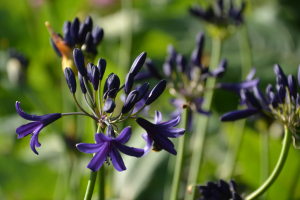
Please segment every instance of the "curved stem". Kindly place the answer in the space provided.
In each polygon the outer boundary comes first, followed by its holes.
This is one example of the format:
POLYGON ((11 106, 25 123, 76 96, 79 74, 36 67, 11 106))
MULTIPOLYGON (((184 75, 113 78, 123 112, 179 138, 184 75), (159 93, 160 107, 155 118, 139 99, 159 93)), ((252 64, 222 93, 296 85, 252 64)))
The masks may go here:
MULTIPOLYGON (((182 168, 184 155, 184 150, 185 138, 187 133, 184 133, 179 139, 177 156, 176 157, 176 162, 174 171, 173 180, 171 191, 171 200, 177 200, 178 198, 178 194, 181 177, 182 168)), ((189 108, 187 108, 185 109, 184 122, 184 127, 186 131, 187 129, 189 112, 191 112, 189 108)))
POLYGON ((257 198, 265 192, 275 181, 279 175, 285 163, 289 150, 291 142, 292 137, 292 133, 290 131, 286 126, 285 128, 285 133, 283 141, 283 145, 282 147, 280 156, 275 168, 272 173, 267 180, 266 180, 264 184, 260 186, 257 190, 252 193, 245 198, 247 200, 251 200, 257 198))
MULTIPOLYGON (((199 118, 199 122, 197 126, 197 132, 195 132, 194 143, 192 149, 192 153, 193 151, 192 157, 188 179, 188 185, 197 183, 198 174, 199 174, 203 151, 205 136, 206 131, 208 122, 208 117, 200 114, 199 118)), ((211 60, 211 64, 210 62, 211 69, 215 69, 218 65, 219 59, 220 59, 221 47, 221 40, 218 38, 213 38, 212 49, 211 60)), ((210 110, 210 108, 213 96, 213 91, 209 92, 204 93, 205 104, 203 104, 203 109, 210 110)), ((215 78, 208 78, 206 84, 206 88, 213 88, 215 85, 215 78)), ((192 196, 186 191, 185 195, 185 199, 191 200, 194 199, 196 190, 194 186, 191 192, 192 192, 192 196)))
POLYGON ((91 200, 93 193, 96 180, 98 171, 95 172, 91 171, 89 180, 86 192, 84 199, 85 200, 91 200))

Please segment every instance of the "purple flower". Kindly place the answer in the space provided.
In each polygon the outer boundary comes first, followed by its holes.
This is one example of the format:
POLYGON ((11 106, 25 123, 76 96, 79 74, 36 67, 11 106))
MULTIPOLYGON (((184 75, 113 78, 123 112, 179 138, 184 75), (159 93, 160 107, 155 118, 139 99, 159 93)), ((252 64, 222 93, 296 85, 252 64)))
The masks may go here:
POLYGON ((144 149, 144 155, 145 155, 149 152, 151 148, 155 151, 159 151, 163 149, 174 155, 178 154, 174 148, 174 144, 167 138, 176 138, 181 136, 185 133, 185 129, 181 128, 172 128, 179 124, 181 118, 179 116, 176 118, 165 122, 161 122, 162 120, 162 116, 160 112, 156 111, 155 113, 154 124, 142 118, 137 118, 136 121, 142 128, 146 130, 146 132, 142 136, 145 140, 147 144, 146 145, 144 149))
POLYGON ((19 115, 23 118, 27 120, 34 121, 32 122, 21 126, 16 129, 16 132, 18 136, 18 139, 22 138, 30 134, 32 135, 31 139, 30 144, 32 151, 38 155, 38 153, 35 148, 36 147, 40 147, 41 145, 38 140, 38 137, 41 130, 48 125, 53 122, 62 117, 61 113, 56 113, 38 116, 39 115, 31 115, 26 113, 22 110, 20 106, 20 102, 16 102, 16 109, 19 115))
POLYGON ((82 152, 91 154, 95 152, 95 155, 87 166, 90 169, 95 172, 100 169, 103 164, 105 160, 109 163, 109 156, 112 163, 116 170, 121 171, 127 170, 119 152, 119 151, 130 156, 140 157, 144 155, 144 150, 136 148, 130 147, 123 145, 131 138, 131 127, 125 127, 117 138, 111 125, 109 125, 106 131, 106 135, 99 133, 95 133, 95 138, 96 144, 81 143, 76 145, 78 150, 82 152))

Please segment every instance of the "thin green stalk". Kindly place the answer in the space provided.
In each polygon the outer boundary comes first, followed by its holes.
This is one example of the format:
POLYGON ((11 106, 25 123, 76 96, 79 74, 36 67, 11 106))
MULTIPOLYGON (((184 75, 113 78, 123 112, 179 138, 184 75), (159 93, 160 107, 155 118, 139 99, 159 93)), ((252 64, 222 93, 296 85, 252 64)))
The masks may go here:
MULTIPOLYGON (((171 195, 170 199, 172 200, 176 200, 178 199, 178 195, 181 177, 182 168, 183 164, 184 156, 184 151, 185 145, 184 147, 185 141, 186 133, 180 137, 179 140, 176 158, 175 170, 174 171, 172 187, 171 191, 171 195)), ((188 122, 188 116, 190 111, 191 113, 190 109, 186 108, 185 110, 184 121, 184 126, 185 130, 187 130, 188 122)))
POLYGON ((290 146, 292 137, 292 134, 290 130, 286 127, 285 128, 285 133, 283 141, 283 143, 281 151, 280 156, 276 165, 275 168, 272 173, 269 177, 264 183, 264 184, 260 186, 257 190, 252 193, 245 198, 246 200, 250 200, 255 199, 262 195, 265 191, 267 191, 269 187, 273 184, 279 175, 284 165, 287 158, 290 146))
MULTIPOLYGON (((267 178, 268 178, 269 174, 269 134, 267 130, 260 132, 260 151, 261 149, 260 157, 261 159, 260 163, 261 167, 259 168, 261 169, 260 176, 260 182, 262 185, 267 178)), ((267 199, 267 192, 263 195, 263 199, 267 199)))
MULTIPOLYGON (((195 132, 194 142, 192 152, 192 157, 189 174, 188 179, 188 185, 197 183, 198 173, 199 175, 200 166, 202 158, 204 142, 208 121, 208 117, 200 114, 199 118, 199 122, 197 128, 197 132, 195 132)), ((212 45, 211 64, 210 63, 211 69, 215 69, 218 65, 219 59, 220 61, 221 45, 221 40, 218 38, 214 38, 213 41, 212 45)), ((203 105, 203 109, 209 110, 210 108, 213 96, 213 91, 211 92, 207 92, 204 94, 205 104, 203 105)), ((215 85, 215 78, 208 78, 206 85, 206 88, 213 88, 215 85)), ((185 199, 192 200, 194 199, 195 195, 195 188, 193 188, 192 191, 192 195, 191 195, 186 191, 185 195, 185 199)))
POLYGON ((95 172, 91 171, 89 180, 86 192, 84 199, 85 200, 91 200, 93 193, 96 180, 98 171, 95 172))
POLYGON ((293 177, 292 184, 288 187, 290 188, 288 194, 288 198, 285 199, 296 199, 295 193, 296 195, 298 188, 297 190, 297 186, 299 182, 300 172, 299 167, 300 169, 300 161, 298 161, 298 164, 296 168, 295 173, 293 177))
POLYGON ((99 192, 98 199, 100 200, 104 200, 105 198, 105 169, 103 164, 99 170, 98 177, 99 181, 98 179, 99 183, 98 184, 99 192))

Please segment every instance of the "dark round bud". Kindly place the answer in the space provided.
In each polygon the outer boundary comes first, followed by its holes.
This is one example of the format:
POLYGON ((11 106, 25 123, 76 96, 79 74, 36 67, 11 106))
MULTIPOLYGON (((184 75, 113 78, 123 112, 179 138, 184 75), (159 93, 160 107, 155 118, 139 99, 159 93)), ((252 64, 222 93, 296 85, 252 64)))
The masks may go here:
POLYGON ((107 97, 110 98, 115 98, 117 94, 118 90, 119 89, 114 88, 114 89, 108 91, 107 93, 107 97))
POLYGON ((124 114, 128 113, 134 106, 137 101, 139 94, 139 92, 135 90, 134 90, 132 91, 131 91, 128 95, 122 108, 122 109, 121 113, 124 114))
POLYGON ((143 65, 145 62, 147 55, 147 53, 146 52, 142 52, 135 60, 131 67, 131 68, 129 72, 133 74, 133 77, 135 77, 141 69, 143 65))
POLYGON ((149 88, 149 83, 144 83, 140 88, 139 86, 138 93, 139 91, 139 95, 137 101, 137 102, 141 100, 147 93, 149 88))
POLYGON ((75 44, 77 43, 78 37, 79 27, 80 23, 78 18, 76 17, 75 17, 72 22, 70 29, 70 34, 72 39, 72 43, 75 44))
POLYGON ((72 39, 70 33, 70 29, 66 29, 64 32, 64 39, 65 43, 69 46, 72 46, 72 39))
POLYGON ((71 68, 67 67, 66 67, 64 71, 65 77, 71 93, 74 94, 76 91, 76 79, 74 74, 71 68))
POLYGON ((126 77, 125 84, 125 93, 128 94, 129 94, 133 86, 134 82, 134 78, 132 74, 133 73, 128 73, 126 77))
POLYGON ((78 72, 78 77, 80 85, 81 90, 83 94, 86 94, 87 92, 84 82, 84 80, 81 74, 78 72))
POLYGON ((98 64, 97 65, 99 73, 99 76, 100 82, 103 78, 103 76, 105 72, 106 67, 106 63, 107 64, 105 59, 101 58, 98 60, 98 64))
POLYGON ((78 70, 84 78, 87 74, 87 71, 85 67, 84 55, 83 54, 81 50, 77 48, 76 47, 73 51, 73 55, 75 64, 78 70))
POLYGON ((114 110, 116 106, 115 102, 110 98, 108 98, 105 102, 104 107, 105 108, 103 108, 105 112, 110 113, 112 113, 114 110))
POLYGON ((80 26, 78 34, 78 42, 79 44, 83 44, 85 40, 86 36, 87 33, 89 32, 88 29, 87 25, 84 23, 83 22, 80 26))
POLYGON ((112 73, 107 79, 107 87, 109 90, 114 89, 114 88, 119 89, 120 85, 120 81, 119 77, 115 74, 112 73))
POLYGON ((86 52, 91 52, 93 49, 93 40, 94 40, 92 35, 91 32, 88 32, 85 39, 86 50, 85 48, 86 52))
POLYGON ((84 23, 86 24, 87 30, 89 32, 93 31, 92 30, 93 24, 92 18, 88 15, 86 18, 84 23))
POLYGON ((87 68, 87 70, 89 77, 90 80, 93 85, 94 90, 96 91, 98 90, 99 82, 99 72, 97 67, 92 63, 88 63, 87 68))
POLYGON ((116 138, 116 136, 113 128, 112 125, 108 125, 106 129, 106 135, 111 138, 114 139, 116 138))
POLYGON ((71 22, 67 20, 68 21, 65 21, 63 25, 63 29, 62 32, 64 33, 68 30, 70 30, 71 22))
POLYGON ((96 47, 102 40, 104 36, 104 31, 103 29, 98 27, 97 25, 93 30, 92 35, 94 39, 93 42, 93 43, 96 47))
POLYGON ((278 93, 280 102, 283 104, 285 103, 286 91, 285 87, 282 85, 280 85, 279 88, 278 93))
POLYGON ((152 90, 149 95, 145 103, 147 105, 151 104, 153 102, 162 94, 166 87, 166 82, 165 80, 161 80, 152 90))

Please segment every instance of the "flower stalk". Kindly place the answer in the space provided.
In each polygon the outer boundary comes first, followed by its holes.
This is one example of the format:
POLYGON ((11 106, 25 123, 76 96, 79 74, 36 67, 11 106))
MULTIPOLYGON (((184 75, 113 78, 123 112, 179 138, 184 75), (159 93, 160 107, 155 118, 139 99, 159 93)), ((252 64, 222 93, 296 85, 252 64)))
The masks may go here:
POLYGON ((281 172, 281 170, 282 170, 288 155, 289 150, 292 139, 292 134, 290 130, 285 125, 285 131, 282 148, 281 151, 280 156, 274 170, 267 180, 265 181, 263 185, 262 185, 256 190, 245 198, 246 200, 250 200, 255 199, 262 195, 263 193, 267 191, 269 187, 273 184, 281 172))
POLYGON ((90 177, 89 179, 87 188, 86 193, 84 199, 85 200, 91 200, 93 193, 95 184, 97 177, 97 175, 98 171, 95 172, 91 171, 90 173, 90 177))

